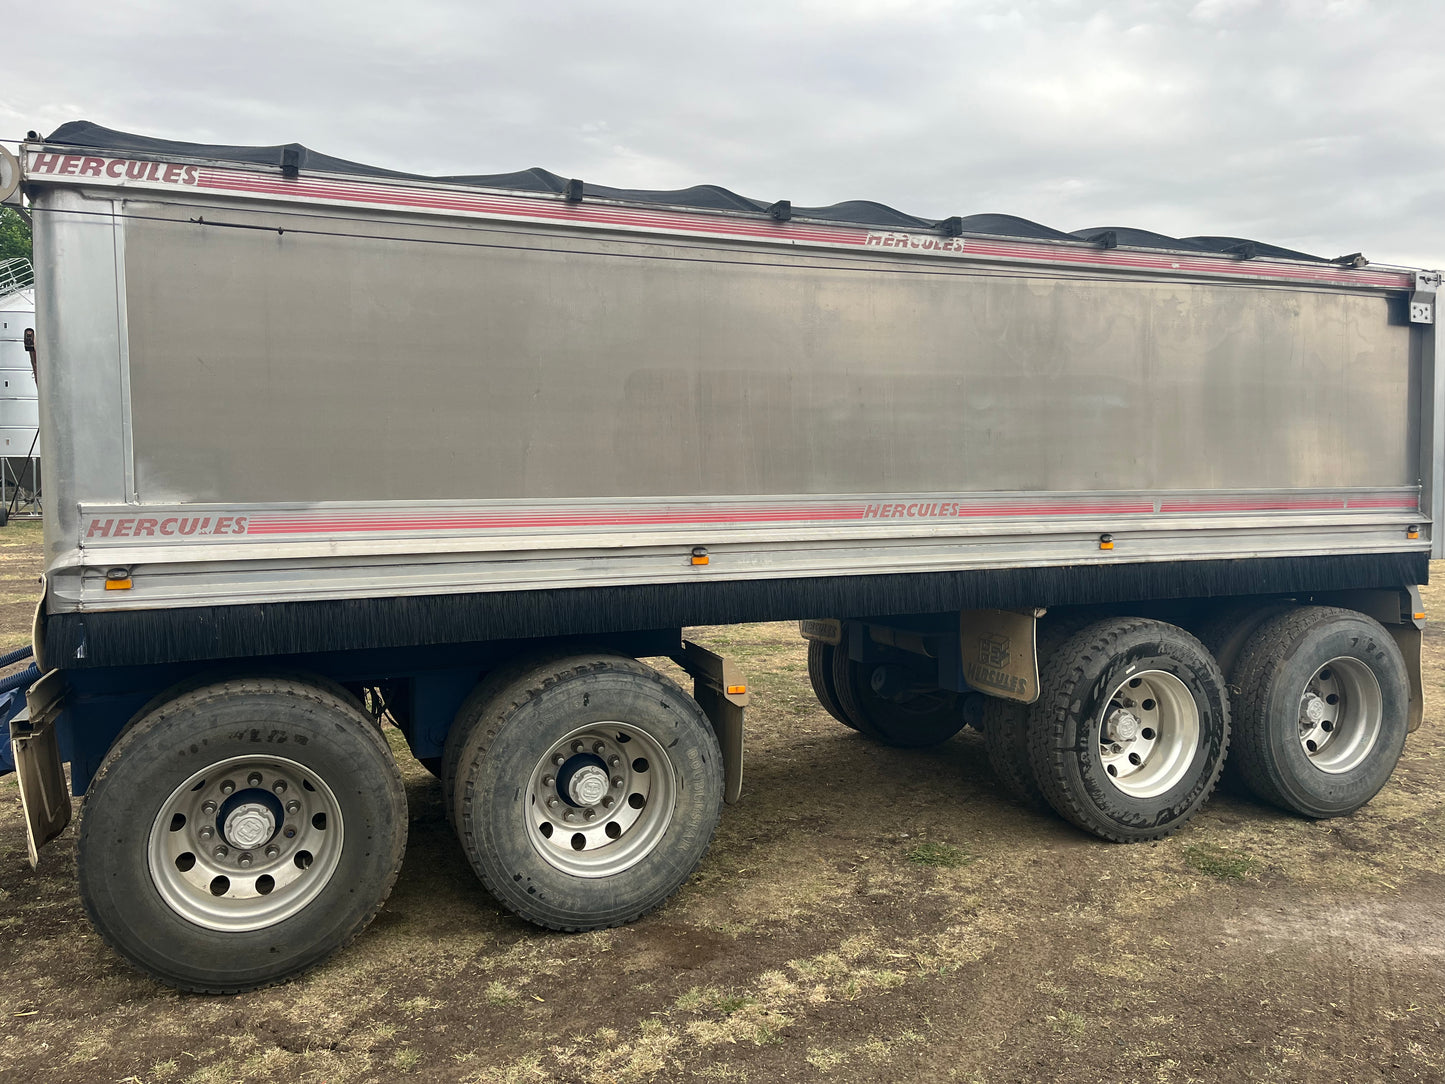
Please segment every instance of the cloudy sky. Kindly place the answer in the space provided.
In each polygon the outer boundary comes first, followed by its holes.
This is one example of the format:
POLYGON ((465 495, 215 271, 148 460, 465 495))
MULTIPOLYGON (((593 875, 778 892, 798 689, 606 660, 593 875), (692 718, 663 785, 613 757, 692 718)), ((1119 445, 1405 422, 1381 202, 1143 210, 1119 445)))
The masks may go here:
POLYGON ((234 4, 133 0, 124 4, 49 0, 13 10, 0 85, 0 138, 78 118, 154 136, 233 143, 300 142, 328 154, 426 173, 503 172, 535 165, 604 185, 669 188, 711 181, 759 198, 814 206, 851 198, 872 198, 926 218, 989 211, 1017 214, 1062 229, 1127 225, 1179 236, 1204 233, 1250 237, 1329 256, 1361 250, 1374 261, 1445 266, 1445 63, 1445 4, 1359 0, 743 0, 707 5, 641 0, 511 2, 319 0, 234 4))

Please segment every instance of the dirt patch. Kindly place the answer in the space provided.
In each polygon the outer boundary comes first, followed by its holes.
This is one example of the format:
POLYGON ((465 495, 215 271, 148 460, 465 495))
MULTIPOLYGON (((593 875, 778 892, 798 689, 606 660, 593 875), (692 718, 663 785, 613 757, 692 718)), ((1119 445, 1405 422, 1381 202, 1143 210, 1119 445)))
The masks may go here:
MULTIPOLYGON (((435 781, 402 753, 412 819, 408 857, 395 893, 374 926, 347 950, 293 984, 234 998, 179 997, 131 971, 90 932, 74 890, 73 832, 45 851, 39 872, 28 870, 14 779, 0 782, 0 1080, 189 1082, 256 1081, 854 1081, 1445 1081, 1445 904, 1445 750, 1436 710, 1445 692, 1445 636, 1427 637, 1428 714, 1387 790, 1355 817, 1317 825, 1224 793, 1184 832, 1153 845, 1109 846, 1005 800, 990 773, 979 736, 969 730, 937 751, 909 752, 876 748, 828 718, 809 691, 802 644, 789 624, 694 630, 693 636, 742 660, 755 692, 743 803, 727 809, 716 843, 699 872, 663 910, 628 928, 574 936, 541 933, 504 914, 474 879, 446 826, 435 781)), ((39 572, 38 537, 18 535, 0 530, 0 576, 23 581, 39 572)), ((0 634, 23 643, 29 622, 1 611, 0 634)))

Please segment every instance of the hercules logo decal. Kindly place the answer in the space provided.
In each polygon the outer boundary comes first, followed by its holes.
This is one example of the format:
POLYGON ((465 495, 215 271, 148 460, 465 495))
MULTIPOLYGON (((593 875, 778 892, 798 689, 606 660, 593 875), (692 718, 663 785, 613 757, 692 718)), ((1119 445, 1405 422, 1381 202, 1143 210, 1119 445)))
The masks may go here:
POLYGON ((195 186, 198 182, 197 166, 138 161, 117 158, 51 153, 34 153, 29 159, 29 172, 34 175, 67 176, 105 178, 116 181, 145 182, 195 186))
POLYGON ((246 535, 248 530, 248 518, 244 516, 203 516, 205 517, 123 518, 91 519, 85 534, 85 538, 140 538, 231 535, 246 535))
POLYGON ((1028 684, 1024 678, 1006 672, 1011 660, 1011 639, 995 633, 978 638, 977 658, 966 666, 966 679, 975 687, 1001 691, 1007 695, 1017 696, 1026 692, 1028 684))

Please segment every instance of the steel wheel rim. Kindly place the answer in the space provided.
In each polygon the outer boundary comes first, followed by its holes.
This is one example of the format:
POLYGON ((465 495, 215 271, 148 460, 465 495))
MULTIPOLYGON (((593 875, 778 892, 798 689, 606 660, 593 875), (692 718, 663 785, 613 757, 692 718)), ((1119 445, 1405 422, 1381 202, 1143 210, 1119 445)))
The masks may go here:
POLYGON ((531 773, 526 804, 527 832, 534 849, 554 868, 574 876, 594 878, 618 874, 644 859, 660 842, 672 819, 676 795, 672 765, 665 750, 651 736, 623 721, 600 721, 577 728, 552 744, 531 773))
POLYGON ((1200 733, 1200 710, 1190 690, 1177 676, 1158 669, 1136 673, 1118 684, 1107 699, 1100 722, 1098 752, 1107 778, 1114 787, 1131 798, 1146 799, 1166 793, 1185 778, 1194 760, 1200 733))
POLYGON ((1383 697, 1377 677, 1364 662, 1350 657, 1337 657, 1328 661, 1315 672, 1301 696, 1299 708, 1299 742, 1310 762, 1318 769, 1329 774, 1342 774, 1355 768, 1367 758, 1376 744, 1383 725, 1383 697))
POLYGON ((176 788, 161 806, 151 827, 148 845, 148 864, 152 882, 163 900, 183 919, 208 929, 237 932, 260 929, 282 921, 303 909, 321 892, 337 869, 344 838, 344 823, 334 793, 318 775, 295 761, 271 755, 231 757, 198 771, 176 788))

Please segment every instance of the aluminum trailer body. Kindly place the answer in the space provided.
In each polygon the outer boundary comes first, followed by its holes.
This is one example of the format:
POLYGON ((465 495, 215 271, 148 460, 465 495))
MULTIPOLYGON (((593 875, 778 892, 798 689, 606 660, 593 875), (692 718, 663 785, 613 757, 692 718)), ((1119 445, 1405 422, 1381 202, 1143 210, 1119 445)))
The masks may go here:
MULTIPOLYGON (((1177 827, 1208 796, 1228 742, 1227 694, 1206 689, 1255 633, 1286 620, 1336 636, 1325 608, 1375 621, 1387 662, 1314 666, 1299 690, 1303 751, 1325 776, 1346 778, 1419 716, 1417 585, 1440 548, 1442 382, 1436 371, 1435 273, 1319 259, 1248 245, 1160 244, 1108 230, 1092 238, 845 216, 598 192, 572 181, 556 192, 380 173, 278 147, 274 162, 131 138, 26 144, 21 170, 35 219, 42 454, 47 466, 46 588, 35 645, 47 677, 30 714, 55 731, 78 793, 116 757, 125 721, 165 690, 220 667, 234 681, 285 666, 391 705, 417 756, 439 759, 445 787, 482 753, 454 748, 472 688, 533 647, 585 641, 621 654, 689 657, 736 794, 744 687, 728 664, 680 644, 683 625, 803 618, 815 688, 828 709, 869 738, 919 745, 981 715, 992 749, 1017 731, 1024 785, 1058 753, 1031 703, 1061 692, 1048 660, 1067 638, 1131 613, 1152 653, 1138 704, 1122 693, 1097 711, 1094 760, 1139 808, 1120 815, 1079 808, 1064 770, 1042 793, 1066 817, 1111 839, 1177 827), (1202 757, 1167 749, 1168 712, 1193 717, 1202 757), (1179 648, 1161 617, 1213 630, 1179 648), (1077 610, 1046 636, 1046 613, 1077 610), (1341 699, 1370 718, 1332 715, 1341 699)), ((612 779, 602 752, 533 783, 572 812, 612 779)), ((1355 798, 1298 796, 1261 766, 1275 801, 1316 816, 1348 811, 1355 798)), ((549 854, 560 819, 527 844, 564 875, 584 881, 614 867, 549 854)), ((251 802, 232 836, 278 831, 285 810, 251 802)), ((488 887, 533 921, 575 929, 581 912, 530 914, 472 857, 488 887)), ((245 986, 154 963, 142 965, 178 985, 245 986)), ((623 842, 654 829, 642 815, 619 828, 623 842)), ((168 874, 160 896, 183 898, 189 882, 168 874)))

